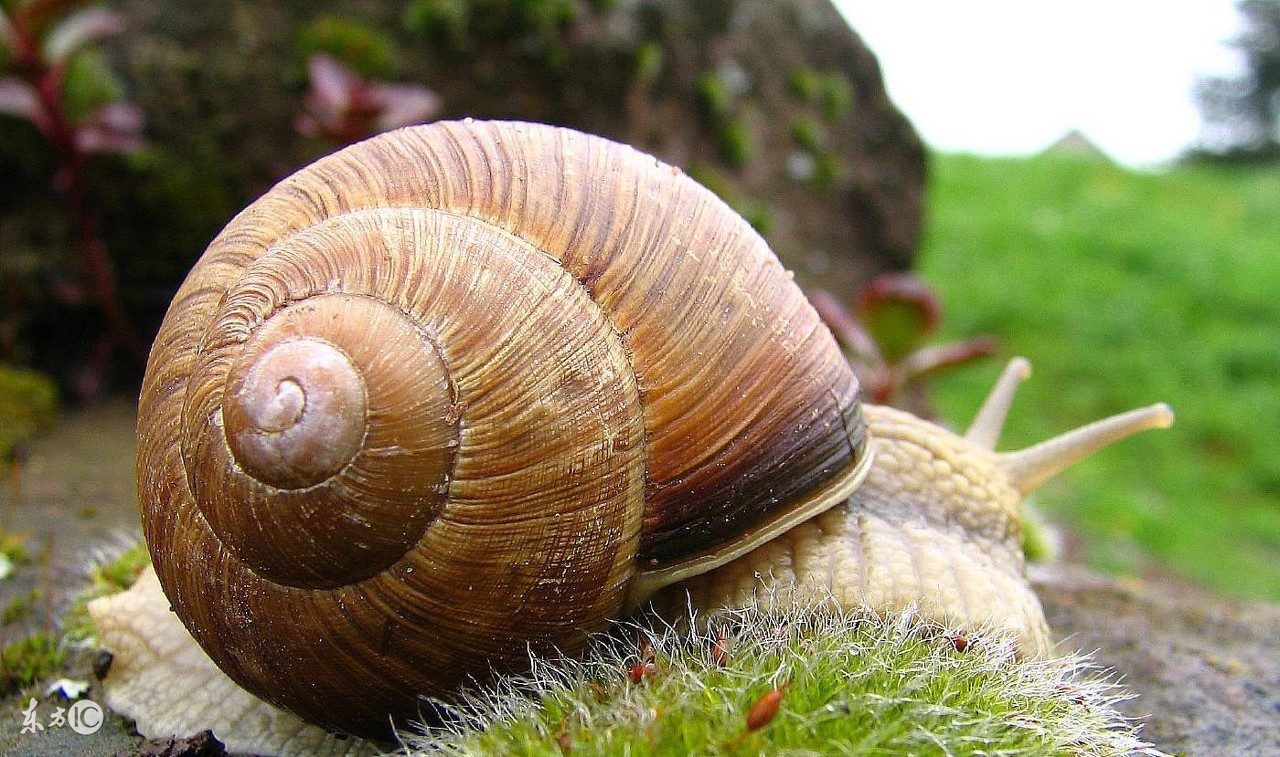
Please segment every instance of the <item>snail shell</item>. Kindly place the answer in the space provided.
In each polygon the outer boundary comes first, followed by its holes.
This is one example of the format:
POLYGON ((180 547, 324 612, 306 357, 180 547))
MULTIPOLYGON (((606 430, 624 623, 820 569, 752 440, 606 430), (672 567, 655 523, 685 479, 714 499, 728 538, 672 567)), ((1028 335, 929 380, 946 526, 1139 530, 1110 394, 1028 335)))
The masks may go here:
POLYGON ((470 676, 522 665, 530 649, 574 651, 586 634, 670 581, 710 569, 846 498, 870 463, 856 380, 825 327, 760 237, 722 202, 670 166, 616 143, 545 125, 467 121, 405 129, 344 149, 286 179, 234 219, 209 246, 172 302, 151 354, 140 402, 138 476, 146 536, 161 584, 179 617, 216 663, 243 687, 312 721, 360 735, 387 736, 390 722, 417 714, 417 694, 442 694, 470 676))

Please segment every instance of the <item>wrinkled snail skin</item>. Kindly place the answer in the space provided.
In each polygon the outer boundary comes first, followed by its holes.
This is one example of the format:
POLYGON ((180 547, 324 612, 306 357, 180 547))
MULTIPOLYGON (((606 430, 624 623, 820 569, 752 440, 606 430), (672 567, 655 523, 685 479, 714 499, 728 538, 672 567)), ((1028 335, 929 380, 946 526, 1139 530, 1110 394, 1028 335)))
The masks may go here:
POLYGON ((703 612, 762 600, 783 605, 829 601, 839 606, 891 611, 914 608, 927 618, 969 629, 991 625, 1019 636, 1022 651, 1037 656, 1048 652, 1051 644, 1043 611, 1027 580, 1021 544, 1020 494, 1003 477, 995 476, 995 455, 965 443, 963 438, 909 414, 886 407, 864 406, 876 460, 866 481, 845 505, 829 510, 732 563, 672 588, 660 602, 678 602, 682 591, 703 612))
POLYGON ((963 629, 990 628, 1015 636, 1024 655, 1044 656, 1053 650, 1044 612, 1027 579, 1022 544, 1022 498, 1057 473, 1103 447, 1139 431, 1171 426, 1174 414, 1164 403, 1115 415, 1017 452, 999 453, 994 450, 1017 384, 1030 375, 1029 362, 1019 357, 1010 362, 969 430, 963 436, 899 410, 875 405, 863 406, 875 461, 863 485, 845 503, 820 514, 737 560, 665 590, 654 602, 676 617, 687 603, 703 613, 730 607, 833 603, 839 607, 891 612, 914 611, 936 622, 963 629))
POLYGON ((457 122, 401 130, 342 150, 293 175, 237 216, 211 244, 174 299, 153 347, 139 405, 138 481, 144 528, 160 583, 185 626, 225 673, 256 695, 330 728, 381 738, 419 712, 418 694, 443 695, 468 677, 525 665, 529 651, 575 650, 587 635, 664 584, 719 565, 847 498, 871 463, 856 381, 830 335, 761 238, 719 200, 671 167, 622 145, 563 129, 530 124, 457 122))

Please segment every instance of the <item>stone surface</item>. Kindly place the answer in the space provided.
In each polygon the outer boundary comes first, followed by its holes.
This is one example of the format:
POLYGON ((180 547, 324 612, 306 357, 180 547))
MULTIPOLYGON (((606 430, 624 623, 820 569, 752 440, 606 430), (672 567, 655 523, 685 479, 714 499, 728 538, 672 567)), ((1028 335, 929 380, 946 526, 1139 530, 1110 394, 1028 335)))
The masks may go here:
POLYGON ((1035 583, 1051 626, 1066 649, 1096 650, 1096 662, 1114 670, 1137 697, 1121 706, 1123 712, 1144 722, 1143 737, 1165 751, 1186 754, 1280 754, 1280 606, 1230 602, 1183 584, 1103 577, 1073 566, 1058 566, 1041 574, 1035 583))
POLYGON ((294 127, 305 82, 297 52, 297 31, 321 15, 334 14, 374 27, 394 44, 395 56, 387 78, 426 84, 443 97, 442 118, 474 117, 533 120, 569 126, 628 142, 692 173, 761 225, 775 250, 803 279, 848 292, 871 274, 910 266, 920 226, 926 156, 918 135, 886 96, 877 59, 827 0, 632 0, 601 11, 581 2, 576 20, 550 36, 494 25, 471 32, 462 51, 406 27, 401 4, 362 2, 254 2, 204 3, 127 0, 119 4, 133 24, 117 54, 133 95, 148 114, 149 132, 158 144, 232 182, 224 194, 247 198, 333 146, 299 137, 294 127), (803 178, 806 161, 834 171, 829 183, 803 178))

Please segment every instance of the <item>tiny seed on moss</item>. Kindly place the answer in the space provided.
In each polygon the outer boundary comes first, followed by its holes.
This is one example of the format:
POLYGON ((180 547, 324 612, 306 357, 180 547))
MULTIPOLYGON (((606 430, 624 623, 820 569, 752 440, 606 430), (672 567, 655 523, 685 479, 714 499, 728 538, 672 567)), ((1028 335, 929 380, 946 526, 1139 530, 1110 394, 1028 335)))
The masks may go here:
POLYGON ((627 671, 628 679, 634 684, 641 684, 645 678, 652 677, 656 672, 656 667, 654 663, 650 662, 638 662, 627 671))
POLYGON ((779 711, 784 691, 788 688, 791 682, 788 681, 781 686, 765 693, 749 709, 746 720, 747 732, 753 732, 759 730, 770 723, 779 711))
POLYGON ((712 647, 710 657, 713 664, 718 667, 725 667, 728 655, 728 646, 727 641, 724 635, 720 635, 714 643, 712 647))

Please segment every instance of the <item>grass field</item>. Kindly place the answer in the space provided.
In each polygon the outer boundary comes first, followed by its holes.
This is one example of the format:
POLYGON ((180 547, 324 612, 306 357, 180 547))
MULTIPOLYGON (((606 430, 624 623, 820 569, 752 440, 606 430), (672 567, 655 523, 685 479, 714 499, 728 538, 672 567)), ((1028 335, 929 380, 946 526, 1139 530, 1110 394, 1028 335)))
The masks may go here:
MULTIPOLYGON (((1280 601, 1280 169, 1181 168, 1164 173, 1135 173, 1100 161, 1064 156, 1003 160, 941 155, 933 161, 926 238, 919 261, 923 275, 941 291, 950 335, 995 334, 1006 352, 1030 357, 1036 370, 1015 404, 1002 448, 1021 447, 1106 414, 1163 399, 1174 406, 1179 420, 1171 431, 1147 433, 1105 451, 1052 482, 1035 497, 1049 517, 1082 537, 1085 561, 1104 570, 1138 573, 1164 569, 1232 596, 1280 601)), ((947 377, 937 388, 937 399, 946 416, 962 426, 976 409, 1002 361, 947 377)))

